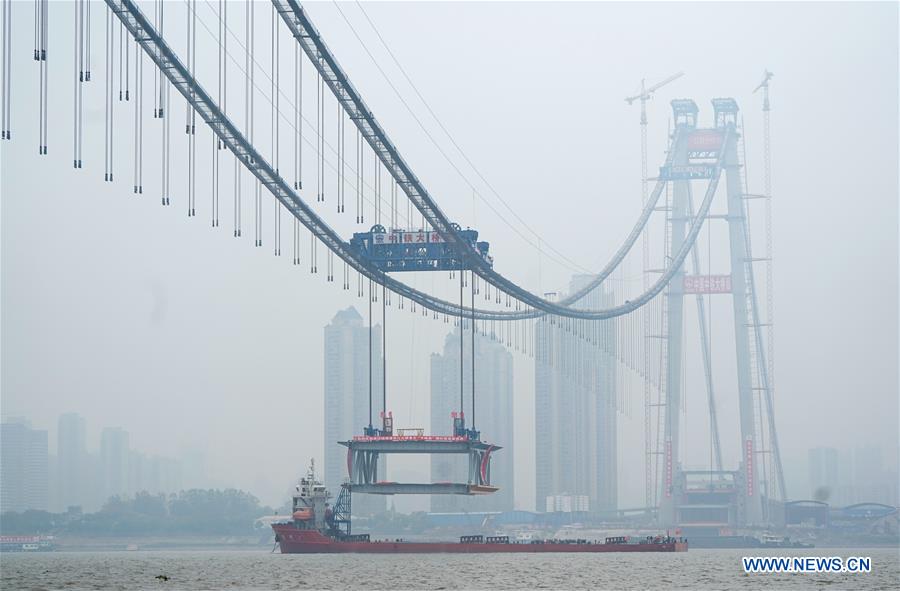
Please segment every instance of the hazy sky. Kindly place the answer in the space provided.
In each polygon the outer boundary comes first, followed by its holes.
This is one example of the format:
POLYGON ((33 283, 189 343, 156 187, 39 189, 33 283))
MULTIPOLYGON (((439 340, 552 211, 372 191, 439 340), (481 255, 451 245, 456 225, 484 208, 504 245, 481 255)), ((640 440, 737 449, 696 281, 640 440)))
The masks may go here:
MULTIPOLYGON (((898 438, 898 11, 896 3, 366 3, 365 9, 417 87, 466 154, 523 220, 547 243, 587 269, 599 269, 628 232, 640 209, 639 111, 621 100, 636 91, 645 76, 649 84, 681 70, 687 73, 648 102, 650 173, 662 162, 670 98, 691 96, 701 107, 701 125, 710 124, 712 97, 733 96, 744 110, 750 192, 762 192, 761 96, 750 94, 767 67, 771 72, 777 359, 777 419, 783 454, 797 496, 807 493, 801 471, 808 447, 882 445, 895 463, 898 438)), ((264 199, 264 248, 253 249, 252 200, 245 186, 243 239, 232 238, 232 161, 224 156, 220 228, 209 227, 210 133, 198 130, 197 218, 186 218, 184 103, 172 92, 173 207, 160 207, 160 122, 151 117, 153 80, 149 61, 145 63, 143 196, 132 195, 133 103, 115 103, 115 184, 103 183, 105 7, 93 4, 93 82, 85 87, 84 170, 72 170, 72 13, 75 3, 51 2, 49 156, 38 157, 38 67, 32 59, 32 4, 14 2, 12 142, 2 142, 2 414, 28 416, 36 426, 54 431, 58 414, 74 410, 86 416, 95 448, 102 426, 124 426, 137 449, 173 455, 188 449, 204 451, 219 482, 248 489, 275 504, 310 456, 322 457, 322 328, 339 309, 364 302, 325 278, 322 248, 317 276, 308 275, 308 234, 302 234, 302 266, 291 266, 291 224, 283 217, 282 258, 272 257, 272 198, 264 199)), ((334 3, 306 4, 315 25, 421 180, 452 218, 477 228, 490 243, 499 271, 538 292, 565 288, 573 271, 542 255, 499 219, 438 152, 379 73, 334 3)), ((388 317, 389 401, 399 426, 425 426, 428 418, 428 354, 441 348, 447 325, 395 310, 388 317)), ((727 463, 737 462, 736 392, 727 300, 714 300, 713 343, 727 463)), ((503 207, 454 150, 398 71, 355 3, 339 6, 411 108, 493 207, 503 207)), ((533 507, 533 367, 530 359, 516 354, 517 505, 533 507)), ((620 504, 642 503, 642 402, 635 397, 620 423, 620 504)), ((702 465, 708 455, 703 383, 691 369, 685 423, 687 464, 702 465)), ((216 88, 216 60, 207 28, 216 29, 212 2, 199 1, 198 65, 205 88, 216 88)), ((257 2, 257 57, 268 69, 270 6, 257 2)), ((336 217, 331 194, 320 210, 345 235, 367 228, 353 225, 352 195, 343 218, 336 217)), ((257 118, 257 143, 269 150, 271 125, 263 104, 257 118)), ((229 27, 243 40, 243 2, 231 2, 229 27)), ((292 68, 293 47, 284 29, 280 32, 283 76, 292 68)), ((314 203, 314 160, 306 148, 305 196, 314 203)), ((184 24, 166 20, 176 51, 184 56, 184 24)), ((448 289, 445 275, 409 278, 421 288, 448 289)), ((304 91, 306 119, 315 122, 315 88, 309 76, 304 91)), ((228 99, 242 105, 243 85, 233 64, 228 99)), ((292 139, 282 134, 282 168, 291 174, 292 139)), ((184 21, 184 2, 169 2, 166 19, 184 21)), ((334 130, 334 102, 328 102, 328 129, 334 130)), ((348 132, 348 159, 353 160, 353 138, 348 132)), ((535 241, 508 212, 508 221, 535 241)))

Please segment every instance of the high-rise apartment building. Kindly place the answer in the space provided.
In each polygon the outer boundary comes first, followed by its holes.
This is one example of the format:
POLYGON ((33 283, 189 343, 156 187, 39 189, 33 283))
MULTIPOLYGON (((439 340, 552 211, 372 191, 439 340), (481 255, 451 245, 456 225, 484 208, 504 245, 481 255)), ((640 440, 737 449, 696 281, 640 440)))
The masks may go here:
POLYGON ((35 430, 24 420, 11 419, 0 424, 0 512, 34 510, 47 510, 49 498, 48 491, 48 433, 44 430, 35 430))
MULTIPOLYGON (((617 509, 617 463, 616 348, 615 329, 612 321, 598 321, 575 328, 565 320, 544 317, 537 321, 535 329, 535 427, 536 449, 536 509, 546 509, 548 498, 554 499, 559 496, 576 498, 587 497, 589 512, 611 511, 617 509)), ((608 292, 597 289, 580 300, 579 306, 585 308, 607 306, 612 298, 608 292)), ((571 281, 570 292, 577 291, 591 279, 591 275, 575 275, 571 281)))
MULTIPOLYGON (((325 419, 324 442, 324 481, 329 491, 335 496, 339 493, 341 484, 348 478, 347 461, 347 449, 337 443, 349 439, 354 435, 361 435, 370 421, 369 391, 371 386, 372 394, 371 419, 373 426, 381 426, 380 418, 382 395, 382 363, 381 326, 375 325, 370 336, 368 325, 353 306, 337 313, 324 330, 324 399, 325 419)), ((352 510, 355 515, 371 514, 384 511, 386 507, 385 497, 378 495, 356 494, 352 500, 352 510)), ((383 456, 379 461, 379 479, 383 479, 386 468, 386 460, 383 456)))
POLYGON ((826 501, 830 500, 840 487, 839 457, 837 449, 825 447, 818 447, 808 450, 810 489, 810 498, 826 501))
MULTIPOLYGON (((493 494, 471 497, 452 495, 435 495, 431 497, 432 512, 485 511, 505 511, 514 509, 513 400, 513 361, 511 353, 500 343, 485 336, 477 335, 475 341, 475 370, 476 400, 474 412, 471 405, 472 371, 472 346, 471 333, 466 329, 462 340, 464 365, 462 375, 462 390, 466 424, 481 431, 482 440, 503 447, 491 456, 491 482, 500 489, 493 494)), ((460 333, 458 328, 446 336, 443 354, 431 354, 431 435, 452 435, 452 413, 460 410, 460 333)), ((431 457, 431 482, 466 482, 468 457, 452 454, 436 454, 431 457)))
POLYGON ((58 496, 60 509, 64 510, 71 506, 79 506, 86 510, 93 508, 90 497, 91 463, 88 456, 86 442, 86 424, 85 419, 76 413, 66 413, 59 417, 57 434, 58 496))
POLYGON ((130 456, 128 432, 120 428, 104 428, 101 434, 100 454, 103 478, 102 494, 104 502, 114 496, 124 497, 130 492, 129 463, 130 456))

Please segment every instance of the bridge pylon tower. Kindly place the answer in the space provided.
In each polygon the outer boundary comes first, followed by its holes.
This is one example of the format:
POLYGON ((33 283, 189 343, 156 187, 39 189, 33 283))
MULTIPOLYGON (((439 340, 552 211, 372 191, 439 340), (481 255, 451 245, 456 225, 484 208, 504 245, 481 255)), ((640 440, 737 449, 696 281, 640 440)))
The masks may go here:
MULTIPOLYGON (((691 180, 710 178, 709 190, 716 191, 718 175, 724 173, 726 206, 724 215, 707 215, 706 224, 715 218, 726 220, 730 269, 726 275, 686 275, 684 267, 677 270, 666 291, 666 337, 663 393, 664 415, 663 438, 657 442, 663 459, 663 472, 659 489, 659 520, 661 525, 676 526, 690 523, 690 478, 697 476, 697 471, 689 472, 682 467, 680 421, 683 397, 684 294, 731 293, 735 343, 741 457, 736 471, 726 472, 718 465, 707 473, 709 480, 718 479, 728 494, 721 494, 721 515, 723 523, 751 527, 771 523, 769 507, 773 494, 783 497, 783 483, 767 482, 765 466, 768 460, 780 466, 763 336, 754 278, 750 234, 746 213, 746 199, 739 153, 738 106, 733 98, 713 99, 714 128, 697 128, 699 108, 691 99, 672 100, 675 128, 671 166, 661 168, 660 179, 672 182, 673 194, 668 224, 669 252, 676 252, 684 244, 687 228, 695 222, 691 196, 691 180), (710 165, 711 160, 720 163, 719 169, 710 165)), ((705 367, 711 416, 714 412, 710 369, 705 367)), ((693 273, 700 272, 695 256, 693 273)), ((781 481, 779 469, 775 477, 781 481)))

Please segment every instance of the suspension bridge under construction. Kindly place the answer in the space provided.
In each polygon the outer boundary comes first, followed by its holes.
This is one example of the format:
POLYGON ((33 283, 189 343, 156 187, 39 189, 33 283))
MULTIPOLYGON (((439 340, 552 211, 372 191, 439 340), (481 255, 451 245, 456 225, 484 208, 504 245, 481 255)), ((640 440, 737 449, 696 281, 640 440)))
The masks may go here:
MULTIPOLYGON (((70 157, 74 168, 99 175, 99 156, 83 153, 84 136, 101 132, 85 124, 84 89, 103 86, 104 181, 124 183, 126 192, 148 197, 151 189, 143 180, 145 164, 161 173, 152 200, 162 207, 180 207, 189 218, 208 214, 206 225, 282 256, 282 221, 291 225, 291 265, 368 299, 369 326, 380 315, 386 345, 389 308, 460 326, 460 372, 475 370, 475 354, 464 360, 463 340, 486 334, 525 356, 535 357, 535 333, 551 329, 580 342, 579 368, 563 351, 544 351, 542 362, 587 382, 598 379, 600 354, 613 353, 622 377, 616 382, 620 398, 639 398, 643 414, 645 504, 663 526, 711 520, 761 527, 772 522, 787 500, 775 418, 774 313, 768 71, 758 88, 763 98, 764 188, 751 193, 746 173, 745 132, 737 101, 726 97, 712 100, 710 123, 703 125, 700 106, 691 99, 671 100, 672 122, 665 159, 655 171, 648 170, 646 100, 682 76, 680 72, 625 99, 641 106, 642 192, 634 223, 606 264, 564 298, 533 292, 502 272, 504 260, 494 260, 489 236, 448 217, 377 118, 297 0, 168 3, 157 0, 78 0, 65 6, 42 0, 27 3, 2 0, 2 141, 44 159, 70 157), (699 342, 689 344, 701 355, 712 459, 708 470, 687 470, 683 460, 682 410, 685 396, 686 297, 696 300, 699 342), (724 463, 711 351, 711 299, 728 298, 733 322, 734 391, 739 412, 739 428, 724 427, 742 450, 736 466, 724 463), (37 128, 15 118, 13 51, 32 53, 39 79, 40 115, 37 128), (47 127, 49 87, 72 88, 72 142, 51 142, 47 127), (74 7, 72 46, 48 39, 50 18, 69 18, 74 7), (428 291, 405 278, 422 273, 441 273, 450 283, 428 291), (12 46, 12 28, 34 26, 34 50, 12 46), (68 80, 50 80, 48 63, 57 59, 72 63, 68 80), (160 137, 159 153, 143 152, 144 131, 160 137), (91 38, 101 24, 105 52, 93 56, 91 38), (212 178, 198 179, 198 158, 212 162, 212 178), (755 241, 751 215, 761 215, 765 235, 755 241), (335 230, 349 215, 358 229, 350 236, 335 230), (197 69, 198 54, 206 64, 213 55, 219 70, 197 69), (727 269, 713 262, 712 250, 727 254, 727 269), (626 267, 642 270, 637 281, 624 280, 626 267), (186 165, 186 175, 173 174, 173 162, 186 165), (220 222, 230 217, 231 229, 220 230, 220 222), (346 153, 348 136, 356 153, 346 153), (707 252, 699 247, 705 231, 707 252)), ((484 441, 476 427, 479 391, 473 377, 469 393, 461 386, 450 439, 397 436, 393 430, 385 354, 381 402, 370 399, 368 425, 358 425, 361 435, 348 442, 349 489, 362 493, 491 494, 490 456, 500 449, 484 441), (470 457, 467 483, 379 483, 379 455, 389 453, 464 453, 470 457)))

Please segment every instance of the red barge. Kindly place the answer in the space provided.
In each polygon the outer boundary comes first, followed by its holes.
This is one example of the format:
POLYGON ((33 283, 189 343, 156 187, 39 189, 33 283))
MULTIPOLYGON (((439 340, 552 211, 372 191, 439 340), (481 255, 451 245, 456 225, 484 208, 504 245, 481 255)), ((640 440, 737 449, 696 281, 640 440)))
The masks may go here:
POLYGON ((416 542, 397 540, 371 540, 369 534, 351 534, 349 524, 349 488, 343 488, 333 509, 327 502, 329 495, 324 485, 316 479, 312 467, 307 476, 301 480, 293 497, 293 511, 290 520, 271 524, 282 553, 477 553, 548 552, 683 552, 689 549, 685 540, 668 536, 630 537, 606 538, 604 542, 583 539, 567 540, 532 540, 524 542, 511 541, 508 536, 462 536, 458 542, 416 542))

